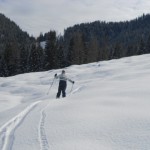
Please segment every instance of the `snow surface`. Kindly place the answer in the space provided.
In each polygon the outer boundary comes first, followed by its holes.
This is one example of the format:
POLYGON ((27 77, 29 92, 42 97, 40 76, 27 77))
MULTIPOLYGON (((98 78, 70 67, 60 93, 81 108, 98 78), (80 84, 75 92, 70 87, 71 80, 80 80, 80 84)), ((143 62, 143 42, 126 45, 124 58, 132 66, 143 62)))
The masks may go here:
POLYGON ((40 47, 41 45, 42 49, 45 49, 46 43, 46 41, 42 41, 44 42, 40 42, 40 47))
POLYGON ((150 150, 150 108, 149 110, 150 103, 150 55, 142 55, 115 60, 106 61, 82 65, 76 65, 66 68, 67 75, 73 80, 76 81, 71 92, 72 84, 68 82, 67 93, 67 97, 65 98, 55 99, 59 82, 55 80, 51 89, 50 87, 55 73, 60 73, 62 70, 53 70, 45 72, 32 73, 24 74, 6 78, 0 78, 0 150, 150 150))

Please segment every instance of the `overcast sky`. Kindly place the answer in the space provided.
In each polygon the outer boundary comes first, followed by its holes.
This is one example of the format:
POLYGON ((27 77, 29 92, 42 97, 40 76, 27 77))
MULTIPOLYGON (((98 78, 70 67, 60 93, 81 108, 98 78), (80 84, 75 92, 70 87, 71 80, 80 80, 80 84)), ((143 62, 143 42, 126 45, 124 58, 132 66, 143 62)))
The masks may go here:
POLYGON ((27 0, 0 0, 0 12, 15 22, 19 25, 21 29, 28 32, 30 35, 37 36, 42 32, 43 33, 47 32, 51 30, 55 30, 59 33, 63 33, 64 29, 68 27, 79 23, 92 22, 97 20, 106 21, 119 21, 130 20, 140 16, 144 13, 150 13, 150 0, 27 0))

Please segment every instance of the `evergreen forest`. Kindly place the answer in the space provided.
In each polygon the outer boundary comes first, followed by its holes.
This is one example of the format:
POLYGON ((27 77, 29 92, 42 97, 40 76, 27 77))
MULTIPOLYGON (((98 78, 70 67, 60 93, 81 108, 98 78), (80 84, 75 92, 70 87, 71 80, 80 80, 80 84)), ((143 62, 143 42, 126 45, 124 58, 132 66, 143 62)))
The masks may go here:
POLYGON ((51 30, 46 33, 40 33, 37 38, 29 36, 27 32, 21 30, 19 26, 8 18, 3 14, 0 14, 0 76, 5 77, 14 75, 22 73, 42 71, 67 67, 71 65, 77 64, 77 65, 100 61, 105 60, 116 59, 124 57, 137 55, 146 54, 150 53, 150 14, 142 15, 142 16, 130 21, 118 22, 111 22, 97 21, 89 23, 84 23, 75 25, 66 29, 65 30, 63 35, 57 35, 56 31, 51 30), (44 47, 40 44, 45 43, 44 47))

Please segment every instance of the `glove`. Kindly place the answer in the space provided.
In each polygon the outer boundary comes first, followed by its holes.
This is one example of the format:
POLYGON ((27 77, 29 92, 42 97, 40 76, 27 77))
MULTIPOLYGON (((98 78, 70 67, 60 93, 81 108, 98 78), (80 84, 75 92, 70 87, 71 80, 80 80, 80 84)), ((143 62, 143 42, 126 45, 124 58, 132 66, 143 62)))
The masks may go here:
POLYGON ((73 84, 76 82, 72 81, 73 84))
POLYGON ((53 76, 56 77, 58 75, 56 74, 53 76))

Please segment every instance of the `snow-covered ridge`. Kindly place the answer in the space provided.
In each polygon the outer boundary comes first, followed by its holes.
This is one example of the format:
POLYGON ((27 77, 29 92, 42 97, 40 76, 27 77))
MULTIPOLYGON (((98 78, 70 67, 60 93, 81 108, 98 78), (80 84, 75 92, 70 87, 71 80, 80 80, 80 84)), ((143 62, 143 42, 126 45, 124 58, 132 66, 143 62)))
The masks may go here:
POLYGON ((142 55, 125 58, 82 65, 75 65, 65 69, 68 76, 75 81, 72 92, 71 90, 72 84, 68 82, 67 91, 67 98, 55 99, 58 87, 58 82, 56 79, 47 96, 47 93, 51 84, 52 84, 55 72, 59 74, 62 70, 54 70, 43 72, 23 74, 12 77, 4 78, 0 78, 1 81, 0 86, 0 149, 5 150, 77 150, 125 150, 146 150, 150 149, 150 145, 149 141, 150 135, 150 113, 149 109, 150 101, 150 75, 150 55, 142 55))

